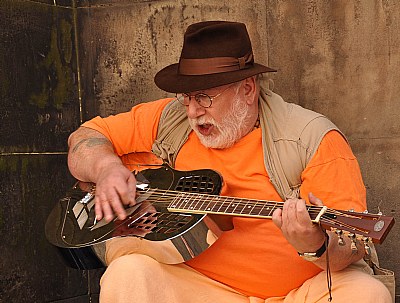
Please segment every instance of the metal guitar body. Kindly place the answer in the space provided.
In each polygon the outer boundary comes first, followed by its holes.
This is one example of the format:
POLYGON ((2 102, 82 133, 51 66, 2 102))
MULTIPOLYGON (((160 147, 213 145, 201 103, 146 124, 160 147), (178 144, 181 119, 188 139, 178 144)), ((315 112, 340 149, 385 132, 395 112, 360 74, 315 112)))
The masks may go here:
POLYGON ((222 179, 220 175, 212 170, 178 171, 173 169, 167 165, 163 165, 158 168, 144 170, 136 174, 139 195, 135 206, 126 209, 127 218, 121 221, 116 218, 108 223, 104 220, 96 221, 94 211, 94 194, 83 191, 77 186, 71 189, 67 195, 60 200, 49 216, 46 225, 46 236, 51 243, 59 248, 68 265, 76 268, 85 269, 102 267, 103 265, 96 256, 93 246, 113 238, 130 236, 138 238, 138 241, 146 241, 145 245, 149 247, 151 251, 165 252, 166 258, 157 252, 156 260, 166 263, 179 263, 193 258, 208 248, 210 244, 206 240, 209 229, 203 219, 205 214, 173 213, 168 211, 167 207, 176 197, 176 192, 187 192, 214 195, 219 195, 222 185, 222 179))

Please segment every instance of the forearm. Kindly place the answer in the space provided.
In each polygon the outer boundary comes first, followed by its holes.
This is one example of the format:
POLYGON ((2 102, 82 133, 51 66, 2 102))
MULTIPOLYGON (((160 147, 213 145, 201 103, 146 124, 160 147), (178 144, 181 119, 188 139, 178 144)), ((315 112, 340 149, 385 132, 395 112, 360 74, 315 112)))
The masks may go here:
POLYGON ((68 164, 71 174, 76 178, 82 181, 89 182, 96 182, 101 170, 106 166, 113 165, 122 165, 122 163, 118 156, 114 152, 113 147, 110 141, 105 136, 98 132, 89 128, 81 127, 70 135, 68 142, 69 147, 68 158, 68 164))

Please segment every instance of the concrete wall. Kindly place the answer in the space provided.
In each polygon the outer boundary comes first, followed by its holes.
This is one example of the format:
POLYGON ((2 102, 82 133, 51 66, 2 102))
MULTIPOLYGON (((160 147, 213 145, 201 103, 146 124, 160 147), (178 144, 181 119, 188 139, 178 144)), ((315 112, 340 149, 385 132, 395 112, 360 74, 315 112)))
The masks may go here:
MULTIPOLYGON (((279 69, 275 78, 276 90, 288 100, 327 115, 347 136, 355 154, 358 158, 367 190, 367 196, 370 212, 381 212, 399 219, 400 207, 398 198, 400 194, 400 152, 400 88, 398 84, 400 79, 400 1, 374 1, 302 1, 300 6, 299 1, 267 1, 267 24, 269 39, 269 63, 279 69)), ((399 248, 399 236, 400 226, 397 222, 382 247, 377 247, 382 265, 395 270, 397 277, 400 277, 400 264, 396 255, 399 248)), ((396 294, 400 296, 400 282, 396 294)))
MULTIPOLYGON (((83 121, 99 114, 104 116, 129 109, 134 104, 165 96, 153 83, 153 76, 159 69, 178 60, 184 29, 190 24, 199 20, 222 19, 246 22, 251 35, 256 60, 279 70, 273 77, 276 91, 286 99, 325 114, 333 120, 348 137, 362 169, 371 211, 399 217, 399 208, 400 142, 399 101, 400 85, 400 2, 394 0, 280 1, 276 0, 228 1, 54 0, 22 1, 2 0, 0 5, 0 191, 2 198, 0 209, 1 252, 0 267, 0 302, 40 302, 44 301, 85 302, 97 300, 98 281, 102 271, 81 271, 65 268, 50 245, 44 240, 43 227, 48 213, 56 201, 73 181, 66 168, 66 140, 69 133, 83 121)), ((400 266, 397 259, 399 225, 395 226, 383 245, 378 248, 383 266, 393 269, 400 276, 400 266)))

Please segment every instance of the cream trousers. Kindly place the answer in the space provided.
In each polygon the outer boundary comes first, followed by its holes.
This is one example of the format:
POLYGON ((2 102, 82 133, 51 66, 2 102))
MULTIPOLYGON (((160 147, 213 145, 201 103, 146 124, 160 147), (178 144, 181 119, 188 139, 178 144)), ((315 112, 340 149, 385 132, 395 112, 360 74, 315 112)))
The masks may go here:
MULTIPOLYGON (((300 287, 291 291, 287 296, 264 299, 246 296, 225 285, 211 279, 184 264, 171 265, 160 263, 151 257, 133 251, 137 249, 125 249, 130 246, 118 245, 116 250, 110 249, 107 258, 110 263, 101 280, 100 297, 100 303, 138 302, 143 303, 245 303, 273 303, 328 302, 329 295, 327 287, 326 273, 323 272, 308 280, 300 287)), ((341 271, 332 273, 332 303, 391 303, 392 299, 390 293, 384 285, 370 275, 353 268, 349 268, 341 271)))

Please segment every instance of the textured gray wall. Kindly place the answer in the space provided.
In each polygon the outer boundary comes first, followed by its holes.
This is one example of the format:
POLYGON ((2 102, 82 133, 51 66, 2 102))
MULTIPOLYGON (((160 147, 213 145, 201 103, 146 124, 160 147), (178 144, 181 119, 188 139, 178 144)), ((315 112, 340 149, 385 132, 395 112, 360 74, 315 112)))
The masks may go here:
MULTIPOLYGON (((400 71, 400 2, 379 0, 298 1, 294 0, 213 1, 65 0, 18 1, 2 0, 0 6, 0 189, 3 198, 0 207, 1 258, 0 263, 0 302, 39 302, 43 301, 86 302, 95 298, 100 271, 81 272, 65 268, 44 239, 43 226, 48 212, 72 181, 65 167, 66 137, 80 122, 99 114, 104 116, 129 109, 134 104, 165 96, 153 83, 153 76, 159 69, 178 60, 184 29, 191 23, 202 20, 222 19, 246 22, 252 39, 256 60, 279 70, 273 77, 276 91, 287 100, 325 114, 335 122, 348 137, 362 169, 371 211, 399 217, 400 133, 399 113, 400 71), (32 236, 26 237, 26 229, 31 230, 32 236)), ((395 225, 383 246, 378 247, 382 265, 395 270, 400 276, 400 266, 395 252, 400 249, 398 241, 399 226, 395 225)))
MULTIPOLYGON (((399 84, 400 76, 400 1, 373 1, 301 1, 301 5, 296 1, 267 1, 267 25, 269 37, 268 51, 270 64, 280 69, 275 78, 276 90, 288 100, 324 114, 331 118, 347 136, 355 154, 358 158, 367 190, 367 196, 370 212, 381 212, 399 219, 400 207, 399 199, 400 193, 400 88, 399 84)), ((400 224, 396 223, 383 246, 377 247, 382 265, 395 271, 400 277, 400 265, 398 257, 400 224)), ((400 283, 397 283, 397 294, 400 295, 400 283)))

